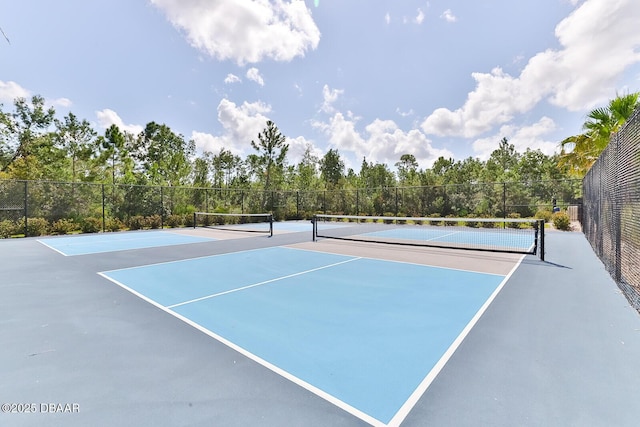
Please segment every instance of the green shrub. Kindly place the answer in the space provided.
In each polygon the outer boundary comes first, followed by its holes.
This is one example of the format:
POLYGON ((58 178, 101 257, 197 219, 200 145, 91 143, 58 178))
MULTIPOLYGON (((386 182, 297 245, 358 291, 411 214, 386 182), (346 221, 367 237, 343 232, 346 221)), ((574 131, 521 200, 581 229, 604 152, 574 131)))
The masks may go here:
MULTIPOLYGON (((468 227, 474 228, 478 228, 479 226, 479 222, 477 221, 465 221, 464 224, 468 227)), ((477 219, 477 216, 473 214, 468 214, 467 217, 473 219, 477 219)))
POLYGON ((568 215, 564 212, 558 212, 552 215, 552 220, 553 224, 556 229, 564 231, 571 231, 570 219, 568 215))
POLYGON ((29 218, 27 224, 27 237, 36 236, 40 236, 48 234, 49 230, 49 224, 47 220, 43 218, 37 217, 39 218, 29 218))
POLYGON ((102 231, 102 220, 98 218, 94 217, 87 217, 82 220, 81 227, 81 231, 84 233, 96 233, 102 231))
POLYGON ((158 229, 162 227, 162 218, 161 216, 156 214, 157 215, 152 215, 146 218, 146 224, 149 228, 154 229, 158 229))
POLYGON ((481 221, 480 224, 482 228, 497 228, 495 227, 499 224, 497 222, 487 221, 481 221))
MULTIPOLYGON (((434 226, 438 226, 442 225, 442 221, 438 220, 432 220, 434 221, 429 221, 429 225, 434 226)), ((440 214, 436 213, 429 215, 429 218, 440 218, 440 214)))
POLYGON ((184 223, 182 215, 172 214, 173 215, 169 215, 166 221, 166 224, 171 228, 173 228, 182 227, 184 223))
POLYGON ((140 230, 144 228, 145 226, 145 222, 146 222, 144 217, 139 215, 135 215, 130 217, 127 222, 127 225, 130 230, 140 230))
MULTIPOLYGON (((507 227, 516 229, 521 228, 521 223, 517 222, 506 222, 507 227)), ((511 219, 520 219, 521 217, 520 213, 515 212, 513 213, 508 214, 508 218, 511 219)))
POLYGON ((187 206, 182 205, 178 205, 173 209, 173 213, 177 215, 182 215, 186 214, 187 215, 192 214, 197 211, 195 206, 191 205, 185 205, 187 206))
MULTIPOLYGON (((445 221, 444 224, 446 226, 456 226, 458 225, 458 221, 456 220, 452 220, 448 221, 445 221)), ((446 218, 457 218, 453 215, 447 215, 446 218)))
POLYGON ((184 226, 189 227, 193 227, 194 225, 194 218, 193 214, 184 214, 182 215, 183 219, 183 222, 184 226))
POLYGON ((0 221, 0 238, 8 238, 15 234, 17 234, 17 231, 18 227, 16 223, 10 220, 4 220, 0 221))
POLYGON ((553 215, 552 211, 541 209, 543 210, 538 210, 535 215, 536 220, 537 219, 541 219, 545 220, 546 223, 551 222, 553 215))
POLYGON ((108 231, 112 232, 116 232, 122 230, 126 228, 124 224, 120 219, 116 218, 107 218, 105 222, 105 229, 108 231))
POLYGON ((78 225, 71 219, 60 219, 52 224, 51 229, 52 234, 58 234, 62 235, 72 233, 78 229, 78 225))

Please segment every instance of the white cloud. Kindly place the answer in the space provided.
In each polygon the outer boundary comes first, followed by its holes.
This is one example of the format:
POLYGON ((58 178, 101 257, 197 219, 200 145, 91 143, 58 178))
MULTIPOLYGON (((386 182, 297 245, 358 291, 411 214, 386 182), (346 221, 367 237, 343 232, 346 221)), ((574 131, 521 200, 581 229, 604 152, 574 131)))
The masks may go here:
POLYGON ((123 120, 119 116, 116 112, 110 109, 105 109, 100 111, 96 111, 96 116, 98 120, 98 123, 101 128, 106 129, 114 124, 122 131, 128 132, 134 135, 137 135, 144 130, 144 127, 140 125, 128 124, 124 124, 123 120))
POLYGON ((333 104, 337 101, 338 97, 344 93, 344 90, 334 89, 330 89, 329 86, 325 84, 323 87, 323 103, 321 109, 322 112, 331 113, 335 112, 335 107, 334 109, 333 104))
POLYGON ((203 151, 218 152, 223 148, 231 151, 235 154, 242 154, 249 148, 251 140, 255 140, 264 127, 268 118, 264 115, 272 111, 269 105, 259 102, 250 103, 246 102, 238 106, 233 102, 227 99, 222 99, 218 105, 217 110, 218 121, 222 125, 223 129, 222 135, 217 136, 195 131, 192 134, 192 139, 196 142, 196 146, 203 151))
POLYGON ((72 103, 72 101, 67 98, 62 97, 64 98, 58 98, 51 101, 52 106, 64 107, 62 108, 67 108, 71 107, 72 103))
POLYGON ((422 124, 422 128, 428 135, 475 137, 511 120, 515 114, 529 111, 538 103, 544 99, 557 106, 573 111, 584 110, 608 99, 614 93, 617 79, 629 66, 640 62, 640 33, 637 29, 637 22, 640 17, 640 3, 636 0, 587 0, 556 26, 556 36, 563 49, 557 50, 549 49, 532 57, 518 77, 510 76, 497 67, 489 73, 472 73, 477 86, 468 96, 463 106, 453 111, 443 108, 436 109, 422 124))
MULTIPOLYGON (((640 3, 636 0, 587 0, 556 27, 556 36, 565 49, 559 52, 557 62, 560 73, 567 73, 564 77, 554 75, 554 85, 556 90, 552 93, 551 103, 573 110, 578 110, 589 107, 609 98, 615 90, 616 81, 626 68, 640 62, 640 33, 637 29, 640 18, 640 3)), ((547 62, 556 63, 554 54, 545 52, 539 60, 540 71, 545 71, 547 62)))
POLYGON ((212 151, 216 152, 223 147, 237 153, 243 152, 250 147, 251 140, 255 140, 257 136, 264 128, 268 118, 265 114, 271 113, 271 107, 261 102, 250 103, 246 102, 238 106, 233 102, 227 99, 222 99, 217 107, 218 119, 223 128, 223 134, 208 141, 208 144, 202 145, 198 144, 199 140, 194 137, 197 145, 205 151, 212 151))
POLYGON ((308 50, 317 48, 320 38, 320 32, 312 18, 311 12, 306 6, 304 1, 294 0, 229 0, 213 2, 198 0, 150 0, 153 4, 164 12, 170 22, 184 33, 187 39, 192 46, 219 60, 232 60, 239 64, 254 63, 267 59, 279 61, 289 61, 296 57, 303 57, 308 50))
MULTIPOLYGON (((252 140, 256 141, 259 133, 263 131, 266 126, 267 116, 271 111, 271 107, 261 102, 248 103, 248 102, 238 105, 227 99, 222 99, 217 108, 219 122, 222 126, 223 130, 221 134, 216 136, 206 133, 194 131, 191 136, 199 150, 218 153, 222 148, 242 157, 255 152, 250 144, 252 140)), ((285 135, 289 149, 287 157, 290 163, 294 164, 300 161, 307 147, 311 142, 302 137, 291 138, 285 135)), ((320 150, 312 146, 314 153, 319 154, 320 150)))
POLYGON ((230 84, 237 83, 241 82, 241 79, 237 76, 231 73, 228 73, 224 81, 225 84, 230 84))
POLYGON ((469 93, 464 106, 454 111, 443 108, 436 109, 422 124, 422 128, 426 133, 441 136, 456 136, 473 137, 492 129, 495 124, 501 124, 510 121, 516 113, 521 113, 529 110, 540 100, 541 94, 534 98, 535 92, 529 91, 522 80, 514 78, 499 68, 494 68, 489 74, 473 73, 472 76, 477 84, 475 91, 469 93))
POLYGON ((391 20, 391 17, 389 13, 387 12, 385 15, 384 19, 386 24, 389 25, 391 20))
POLYGON ((0 103, 12 104, 16 98, 27 98, 31 96, 30 92, 15 82, 12 81, 6 82, 0 80, 0 103))
POLYGON ((452 13, 451 9, 448 9, 444 11, 440 17, 448 22, 452 23, 457 21, 457 17, 452 13))
MULTIPOLYGON (((32 92, 24 88, 14 81, 5 82, 0 80, 0 103, 3 104, 12 105, 17 98, 24 98, 28 100, 32 97, 32 92)), ((45 105, 47 108, 52 107, 56 107, 69 108, 72 104, 72 100, 63 97, 51 100, 45 99, 45 105)))
POLYGON ((415 114, 415 113, 412 108, 410 110, 405 112, 403 111, 398 107, 396 109, 396 113, 402 117, 407 117, 411 116, 415 114))
POLYGON ((257 68, 253 67, 249 69, 248 68, 246 75, 246 76, 249 80, 253 81, 261 86, 264 86, 264 80, 260 73, 260 72, 257 68))
POLYGON ((422 24, 425 18, 425 16, 424 12, 420 9, 418 9, 418 13, 416 17, 415 16, 415 21, 418 25, 422 24))
POLYGON ((416 158, 421 167, 430 167, 439 156, 452 157, 453 155, 450 151, 433 148, 430 141, 423 133, 416 129, 406 132, 402 130, 391 120, 384 120, 376 119, 365 127, 364 136, 356 128, 357 119, 346 117, 338 111, 327 123, 315 125, 328 135, 330 145, 342 153, 353 152, 359 162, 363 157, 369 161, 383 163, 390 165, 395 164, 403 154, 413 154, 416 158))
POLYGON ((312 155, 319 159, 323 157, 325 153, 314 145, 312 142, 301 136, 293 138, 287 137, 286 142, 289 146, 287 154, 287 158, 290 164, 298 164, 302 159, 308 147, 310 148, 312 155))
POLYGON ((497 134, 484 138, 478 139, 473 142, 473 149, 477 157, 482 160, 487 160, 490 156, 492 152, 498 148, 499 142, 502 138, 507 138, 510 144, 513 144, 518 152, 525 152, 527 148, 534 150, 539 150, 548 155, 554 154, 558 149, 558 143, 553 141, 548 141, 544 137, 557 129, 554 121, 547 117, 543 117, 536 123, 532 125, 520 127, 509 125, 502 126, 497 134))

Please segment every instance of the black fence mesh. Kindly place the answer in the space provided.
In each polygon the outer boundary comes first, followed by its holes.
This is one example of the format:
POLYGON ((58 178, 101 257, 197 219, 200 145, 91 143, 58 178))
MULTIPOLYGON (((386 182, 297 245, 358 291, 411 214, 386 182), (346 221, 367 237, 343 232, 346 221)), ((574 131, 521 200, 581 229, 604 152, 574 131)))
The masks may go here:
POLYGON ((550 211, 556 206, 560 208, 581 203, 582 182, 578 180, 496 183, 477 183, 416 187, 390 187, 334 190, 265 191, 252 189, 232 189, 176 187, 33 181, 0 181, 0 222, 4 220, 2 237, 18 235, 62 234, 75 231, 90 232, 129 229, 190 226, 193 212, 244 213, 272 213, 275 220, 310 219, 314 214, 458 217, 485 217, 489 218, 532 217, 540 210, 550 211), (34 226, 27 230, 28 221, 34 226))
POLYGON ((24 232, 26 225, 24 224, 25 212, 27 204, 26 182, 10 181, 0 181, 0 238, 6 238, 17 232, 19 227, 24 232))
POLYGON ((591 245, 632 305, 640 312, 640 109, 637 109, 632 117, 618 133, 612 137, 608 146, 586 175, 583 182, 584 201, 583 222, 583 231, 591 245))

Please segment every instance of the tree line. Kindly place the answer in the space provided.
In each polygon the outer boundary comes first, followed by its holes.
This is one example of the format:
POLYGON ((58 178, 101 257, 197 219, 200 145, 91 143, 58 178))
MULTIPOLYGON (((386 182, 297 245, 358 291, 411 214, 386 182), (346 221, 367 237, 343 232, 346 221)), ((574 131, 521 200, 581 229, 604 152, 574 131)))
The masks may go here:
POLYGON ((597 108, 589 113, 583 127, 584 133, 566 138, 559 144, 560 154, 547 155, 538 150, 527 149, 524 153, 517 152, 506 138, 501 139, 487 161, 471 157, 461 160, 439 157, 430 168, 420 168, 413 154, 403 154, 395 164, 395 172, 387 164, 370 162, 363 158, 359 172, 346 167, 338 149, 330 149, 319 159, 308 146, 301 160, 296 164, 289 162, 286 138, 272 121, 267 121, 265 127, 255 140, 247 141, 254 151, 243 159, 224 148, 217 152, 196 153, 195 142, 173 131, 168 125, 149 122, 137 136, 113 124, 100 135, 86 119, 81 119, 71 112, 59 119, 53 107, 46 107, 45 99, 37 95, 28 100, 24 98, 15 98, 13 111, 6 111, 0 103, 0 179, 37 180, 123 184, 274 190, 326 190, 399 186, 426 186, 486 182, 537 181, 582 177, 608 143, 611 134, 619 129, 638 107, 638 92, 611 99, 607 107, 597 108))

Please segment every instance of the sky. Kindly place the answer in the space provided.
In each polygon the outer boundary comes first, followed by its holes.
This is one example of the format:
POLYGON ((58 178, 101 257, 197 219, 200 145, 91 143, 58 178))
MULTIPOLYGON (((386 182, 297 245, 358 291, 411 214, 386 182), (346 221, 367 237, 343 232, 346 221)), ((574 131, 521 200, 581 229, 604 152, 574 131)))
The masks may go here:
POLYGON ((440 155, 458 160, 472 156, 485 161, 504 137, 519 150, 539 149, 548 154, 557 153, 560 140, 581 133, 586 114, 619 94, 640 91, 640 1, 632 0, 121 0, 0 0, 0 25, 7 39, 0 36, 0 101, 3 111, 13 111, 14 98, 42 95, 61 118, 70 112, 89 121, 100 135, 112 124, 136 134, 149 122, 163 123, 189 140, 195 140, 198 152, 228 150, 242 157, 255 152, 250 145, 271 119, 289 143, 289 163, 298 163, 307 149, 320 158, 330 149, 337 149, 347 166, 358 172, 363 160, 393 166, 403 154, 413 154, 422 168, 429 168, 440 155))

